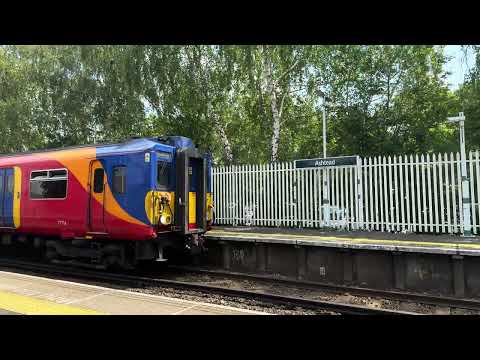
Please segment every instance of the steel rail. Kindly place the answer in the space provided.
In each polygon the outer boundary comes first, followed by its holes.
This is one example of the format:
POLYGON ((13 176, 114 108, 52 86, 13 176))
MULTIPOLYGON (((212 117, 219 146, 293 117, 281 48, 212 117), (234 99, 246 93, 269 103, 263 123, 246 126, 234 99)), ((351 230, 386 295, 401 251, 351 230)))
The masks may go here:
POLYGON ((319 283, 312 281, 278 278, 272 276, 228 271, 197 268, 190 266, 167 265, 172 269, 195 273, 200 273, 217 276, 226 276, 251 280, 264 281, 293 286, 302 286, 306 289, 311 290, 324 290, 339 293, 343 293, 347 292, 353 295, 367 296, 391 300, 395 300, 422 304, 457 308, 480 311, 480 300, 431 295, 389 290, 383 290, 343 285, 339 285, 319 283))
POLYGON ((97 280, 126 284, 164 286, 184 290, 192 290, 205 293, 213 293, 224 296, 247 299, 269 303, 301 307, 310 309, 331 311, 342 314, 355 315, 419 315, 416 313, 393 310, 373 308, 357 305, 334 302, 316 300, 252 291, 228 288, 196 283, 140 276, 102 272, 47 264, 13 260, 0 258, 0 267, 12 269, 16 269, 39 272, 43 275, 47 274, 68 277, 73 277, 92 280, 97 280))

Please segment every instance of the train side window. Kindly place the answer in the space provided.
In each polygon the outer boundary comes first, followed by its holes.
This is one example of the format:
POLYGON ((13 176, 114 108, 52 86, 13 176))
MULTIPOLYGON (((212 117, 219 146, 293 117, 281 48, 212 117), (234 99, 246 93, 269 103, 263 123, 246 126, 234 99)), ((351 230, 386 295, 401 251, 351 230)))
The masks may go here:
POLYGON ((126 167, 124 166, 118 166, 113 168, 113 192, 122 194, 126 192, 126 167))
MULTIPOLYGON (((54 169, 52 170, 46 170, 32 171, 30 178, 30 199, 65 199, 67 196, 67 190, 68 174, 66 169, 54 169)), ((13 177, 12 179, 12 190, 13 188, 13 177)))
POLYGON ((48 177, 51 179, 57 179, 64 178, 67 176, 67 172, 65 169, 62 169, 58 170, 50 170, 48 173, 48 177))
POLYGON ((48 178, 48 171, 32 171, 31 176, 32 181, 33 179, 44 178, 48 178))
POLYGON ((93 191, 96 193, 102 193, 104 190, 104 169, 100 168, 96 168, 94 172, 94 182, 93 191))

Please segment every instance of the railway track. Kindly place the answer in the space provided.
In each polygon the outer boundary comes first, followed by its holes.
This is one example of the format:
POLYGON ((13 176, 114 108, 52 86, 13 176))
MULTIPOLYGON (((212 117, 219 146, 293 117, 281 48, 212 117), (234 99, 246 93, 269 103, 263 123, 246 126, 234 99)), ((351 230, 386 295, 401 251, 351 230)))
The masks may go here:
POLYGON ((417 303, 436 306, 456 308, 471 310, 480 311, 480 300, 449 297, 387 290, 383 290, 328 284, 320 284, 316 282, 278 278, 267 275, 250 274, 227 271, 207 269, 203 269, 189 266, 183 266, 169 265, 169 268, 175 270, 217 276, 223 276, 234 277, 240 279, 262 281, 268 281, 291 286, 299 286, 306 289, 315 290, 323 290, 336 293, 348 293, 352 295, 365 296, 384 299, 395 300, 406 302, 417 303))
POLYGON ((235 289, 198 283, 172 280, 146 276, 138 276, 106 272, 87 270, 76 268, 34 262, 13 260, 9 259, 0 259, 0 267, 7 269, 14 269, 28 271, 45 275, 49 275, 104 282, 115 285, 120 284, 138 286, 146 286, 167 287, 182 290, 189 290, 204 293, 221 295, 235 299, 239 298, 253 300, 268 304, 281 305, 317 310, 321 310, 348 315, 417 315, 417 313, 393 310, 374 308, 358 305, 301 298, 299 297, 289 296, 239 289, 235 289))

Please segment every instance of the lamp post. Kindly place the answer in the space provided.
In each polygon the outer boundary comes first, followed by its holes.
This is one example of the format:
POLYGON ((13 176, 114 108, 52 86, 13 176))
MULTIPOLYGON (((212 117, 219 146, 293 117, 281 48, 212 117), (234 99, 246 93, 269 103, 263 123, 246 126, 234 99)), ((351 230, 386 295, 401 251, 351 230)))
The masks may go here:
POLYGON ((458 116, 452 117, 448 117, 447 119, 449 123, 459 123, 460 149, 461 167, 462 189, 463 211, 463 232, 462 236, 466 236, 467 237, 472 236, 471 215, 470 183, 467 172, 466 156, 465 143, 465 129, 464 127, 465 117, 463 112, 459 112, 458 116))
POLYGON ((323 157, 325 158, 327 157, 327 153, 326 146, 327 142, 326 135, 327 137, 326 130, 326 100, 327 102, 325 95, 323 95, 323 104, 322 108, 323 118, 323 157))
MULTIPOLYGON (((327 227, 330 226, 330 216, 329 193, 329 179, 326 173, 327 169, 322 169, 322 184, 323 182, 322 202, 324 221, 324 223, 327 227)), ((327 156, 327 144, 326 109, 327 99, 324 93, 319 89, 319 93, 323 100, 322 108, 323 122, 322 126, 323 128, 323 158, 325 159, 327 156)))

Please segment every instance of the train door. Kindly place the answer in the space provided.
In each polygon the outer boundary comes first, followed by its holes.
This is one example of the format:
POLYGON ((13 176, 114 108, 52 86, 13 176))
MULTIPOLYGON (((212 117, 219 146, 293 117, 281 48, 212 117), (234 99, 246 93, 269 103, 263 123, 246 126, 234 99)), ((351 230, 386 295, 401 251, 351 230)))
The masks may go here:
POLYGON ((189 230, 196 229, 202 225, 197 223, 197 212, 196 205, 197 193, 199 189, 199 185, 197 179, 199 175, 199 163, 198 159, 191 158, 189 159, 188 172, 189 194, 188 224, 189 230))
POLYGON ((7 168, 5 169, 0 169, 0 223, 1 227, 14 227, 13 211, 14 205, 14 172, 12 168, 7 168))
POLYGON ((176 201, 176 209, 175 224, 182 234, 187 234, 206 231, 206 199, 207 165, 206 159, 195 149, 188 148, 177 151, 177 157, 176 164, 177 190, 178 198, 176 201))
POLYGON ((90 173, 90 189, 89 212, 89 216, 90 232, 105 233, 106 231, 104 220, 104 212, 105 190, 105 173, 100 161, 95 160, 91 162, 90 173))

